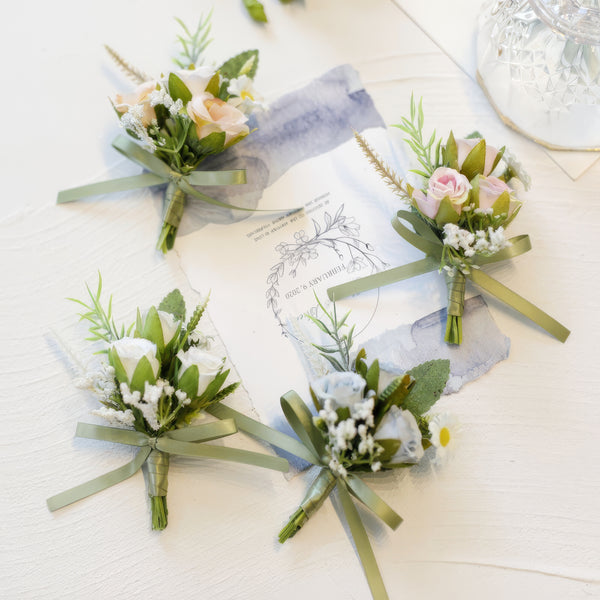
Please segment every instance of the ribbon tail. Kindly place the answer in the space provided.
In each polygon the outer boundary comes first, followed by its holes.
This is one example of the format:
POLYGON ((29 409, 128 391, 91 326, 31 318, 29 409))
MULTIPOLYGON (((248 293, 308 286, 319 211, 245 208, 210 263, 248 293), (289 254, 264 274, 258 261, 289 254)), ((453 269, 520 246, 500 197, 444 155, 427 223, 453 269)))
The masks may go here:
POLYGON ((220 460, 230 461, 285 472, 289 471, 289 464, 287 460, 279 457, 275 457, 259 453, 239 449, 186 442, 181 442, 170 439, 160 439, 158 445, 158 449, 171 454, 201 458, 210 458, 220 460))
POLYGON ((369 587, 373 596, 374 600, 390 600, 385 588, 384 583, 365 529, 358 512, 345 485, 340 480, 340 485, 338 485, 339 495, 344 513, 350 529, 352 537, 368 582, 369 587))
POLYGON ((332 287, 326 291, 330 300, 335 301, 363 292, 391 284, 435 270, 439 268, 439 261, 431 257, 427 257, 418 261, 377 273, 332 287))
POLYGON ((286 434, 265 425, 235 410, 220 403, 205 409, 207 412, 220 419, 233 419, 237 425, 239 429, 258 439, 268 443, 282 450, 305 460, 313 464, 318 463, 318 457, 314 456, 303 444, 296 439, 286 434))
POLYGON ((151 448, 142 448, 137 453, 133 460, 123 466, 54 496, 47 499, 47 504, 50 511, 54 511, 108 488, 134 475, 142 466, 151 452, 151 448))
POLYGON ((491 277, 479 270, 472 270, 468 276, 474 283, 490 293, 522 314, 540 326, 558 340, 564 343, 570 334, 570 331, 560 323, 533 304, 518 294, 491 277))
POLYGON ((104 181, 60 191, 57 196, 57 204, 67 203, 79 200, 87 197, 130 190, 163 184, 167 180, 153 173, 144 173, 138 175, 104 181))
POLYGON ((346 483, 352 494, 366 506, 392 529, 396 530, 403 520, 388 504, 360 479, 351 475, 346 481, 346 483))

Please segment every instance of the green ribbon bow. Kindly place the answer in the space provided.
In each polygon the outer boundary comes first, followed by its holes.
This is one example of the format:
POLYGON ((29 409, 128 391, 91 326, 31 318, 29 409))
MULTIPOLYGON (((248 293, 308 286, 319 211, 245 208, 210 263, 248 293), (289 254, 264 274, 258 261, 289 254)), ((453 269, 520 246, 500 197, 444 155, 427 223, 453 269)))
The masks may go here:
MULTIPOLYGON (((57 204, 72 202, 87 197, 102 194, 142 188, 168 183, 172 184, 183 192, 213 205, 247 211, 254 211, 250 209, 231 205, 209 197, 196 190, 193 186, 211 186, 236 185, 246 183, 246 170, 210 171, 195 171, 187 175, 183 175, 173 170, 163 161, 131 140, 123 136, 119 136, 111 143, 114 148, 129 159, 137 163, 150 172, 133 176, 114 179, 60 191, 57 197, 57 204)), ((174 221, 173 225, 178 226, 184 206, 169 218, 174 221)))
POLYGON ((353 496, 359 500, 395 531, 401 523, 403 519, 359 478, 352 474, 343 479, 329 469, 329 459, 322 434, 314 424, 310 410, 295 392, 291 391, 281 397, 281 404, 285 417, 301 442, 278 431, 272 429, 222 404, 218 404, 208 409, 211 414, 220 418, 233 418, 240 429, 285 451, 295 455, 321 468, 301 507, 307 518, 314 514, 333 490, 337 487, 343 510, 347 521, 372 594, 375 600, 388 600, 388 596, 366 531, 351 497, 353 496))
POLYGON ((148 462, 149 490, 150 496, 165 496, 167 492, 167 472, 169 455, 176 455, 232 461, 285 472, 290 468, 286 459, 243 450, 217 446, 205 445, 201 443, 227 436, 237 432, 237 427, 232 418, 221 421, 169 431, 158 437, 133 430, 81 423, 77 425, 76 436, 124 444, 141 448, 129 463, 89 481, 51 497, 46 501, 51 512, 108 488, 134 475, 144 464, 148 462))
MULTIPOLYGON (((333 287, 327 290, 329 298, 334 301, 359 293, 400 281, 439 269, 443 248, 443 243, 417 214, 406 211, 399 211, 392 221, 392 225, 399 235, 427 255, 423 259, 333 287), (414 232, 401 223, 401 219, 412 225, 414 232)), ((513 308, 537 324, 561 342, 565 342, 571 332, 546 313, 527 300, 477 268, 472 268, 465 276, 477 285, 513 308)), ((509 239, 511 245, 489 257, 476 256, 471 259, 471 264, 476 267, 516 257, 530 250, 531 244, 528 235, 519 235, 509 239)), ((450 290, 449 315, 461 309, 456 305, 459 301, 456 291, 450 290)))

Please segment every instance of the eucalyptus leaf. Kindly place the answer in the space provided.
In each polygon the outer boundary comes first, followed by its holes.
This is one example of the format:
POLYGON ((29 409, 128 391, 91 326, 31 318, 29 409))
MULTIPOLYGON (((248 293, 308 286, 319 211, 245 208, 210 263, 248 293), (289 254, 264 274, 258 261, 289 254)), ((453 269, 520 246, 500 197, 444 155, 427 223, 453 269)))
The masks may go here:
POLYGON ((174 316, 175 319, 179 321, 185 321, 186 307, 184 298, 179 289, 174 289, 161 301, 158 307, 159 310, 169 313, 174 316))
POLYGON ((403 404, 403 408, 410 410, 416 416, 420 416, 427 412, 437 401, 442 393, 450 373, 450 361, 445 359, 436 359, 422 364, 415 367, 407 372, 415 379, 415 383, 410 393, 403 404))
POLYGON ((248 61, 253 57, 254 61, 251 67, 247 73, 245 73, 250 79, 254 79, 258 66, 258 50, 247 50, 227 60, 219 69, 221 74, 224 79, 229 80, 237 78, 244 67, 246 67, 248 61))

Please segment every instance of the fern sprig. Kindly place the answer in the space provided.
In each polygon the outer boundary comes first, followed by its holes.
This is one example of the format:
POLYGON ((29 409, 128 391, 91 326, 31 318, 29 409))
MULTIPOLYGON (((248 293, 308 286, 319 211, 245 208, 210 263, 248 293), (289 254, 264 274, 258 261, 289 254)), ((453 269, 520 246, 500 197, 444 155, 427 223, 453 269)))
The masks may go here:
POLYGON ((105 44, 104 46, 106 50, 118 67, 125 72, 126 75, 136 83, 140 84, 151 79, 149 76, 129 63, 111 47, 105 44))
POLYGON ((329 321, 329 325, 322 320, 307 313, 304 315, 308 318, 332 340, 333 344, 330 346, 321 346, 316 344, 312 344, 319 352, 324 359, 331 364, 336 371, 351 371, 350 351, 353 343, 354 324, 347 333, 341 333, 342 327, 347 327, 346 321, 350 313, 350 310, 338 321, 336 306, 334 302, 333 307, 333 311, 329 314, 315 293, 315 297, 319 306, 329 321), (334 354, 339 354, 339 360, 333 355, 334 354))
POLYGON ((193 68, 200 65, 204 62, 202 55, 208 45, 212 42, 212 38, 208 37, 211 30, 211 26, 212 8, 206 17, 201 14, 196 30, 192 33, 181 19, 174 17, 184 32, 176 37, 181 46, 180 59, 173 59, 178 66, 183 69, 193 68))
POLYGON ((429 178, 440 163, 441 142, 441 138, 436 142, 436 131, 434 130, 432 134, 426 142, 423 138, 424 115, 421 98, 417 107, 413 94, 411 95, 410 114, 410 119, 403 117, 400 124, 393 125, 405 132, 409 137, 404 139, 414 153, 423 170, 417 169, 411 171, 425 178, 429 178))
MULTIPOLYGON (((85 320, 90 323, 89 330, 91 335, 87 340, 94 341, 102 340, 109 343, 125 336, 126 334, 124 324, 119 330, 112 316, 112 295, 110 296, 107 310, 104 309, 101 303, 102 283, 101 273, 98 273, 98 288, 94 294, 86 283, 86 287, 91 301, 90 305, 76 298, 68 298, 68 300, 75 302, 84 308, 86 312, 80 313, 80 320, 85 320)), ((126 333, 129 334, 131 327, 126 333)))
POLYGON ((387 185, 401 198, 410 202, 412 195, 413 188, 402 180, 381 158, 371 147, 365 139, 365 138, 355 131, 354 135, 361 149, 366 157, 387 185))

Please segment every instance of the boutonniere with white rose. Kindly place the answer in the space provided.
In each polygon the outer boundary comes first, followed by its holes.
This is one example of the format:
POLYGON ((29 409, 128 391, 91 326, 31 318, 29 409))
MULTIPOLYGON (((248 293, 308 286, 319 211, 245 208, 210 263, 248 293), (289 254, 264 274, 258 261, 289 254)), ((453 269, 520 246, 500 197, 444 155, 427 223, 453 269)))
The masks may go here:
POLYGON ((508 156, 504 148, 497 150, 476 133, 465 139, 456 139, 451 131, 445 143, 433 133, 428 139, 423 133, 424 120, 421 101, 418 106, 411 97, 410 119, 404 118, 398 127, 408 135, 406 141, 416 157, 420 167, 412 171, 420 180, 415 186, 397 176, 357 132, 356 138, 364 153, 384 180, 407 206, 408 210, 401 210, 392 218, 392 225, 401 237, 426 254, 425 259, 328 289, 330 299, 339 300, 350 295, 399 281, 437 269, 445 275, 448 291, 447 323, 444 341, 459 345, 463 340, 462 321, 466 283, 467 279, 509 305, 539 325, 563 343, 570 333, 564 326, 534 305, 482 271, 484 265, 513 258, 532 249, 528 235, 507 238, 505 230, 517 215, 521 207, 517 194, 519 188, 529 188, 529 178, 514 158, 508 156))
POLYGON ((117 469, 48 499, 48 507, 53 511, 114 485, 133 475, 143 467, 147 472, 153 529, 162 530, 167 526, 167 493, 170 456, 186 456, 233 461, 283 471, 289 470, 285 459, 247 451, 202 443, 234 434, 238 429, 232 418, 195 425, 191 423, 205 411, 210 410, 235 391, 239 383, 226 384, 230 371, 225 368, 225 359, 214 355, 207 350, 208 339, 196 330, 206 306, 206 301, 196 308, 186 323, 186 303, 178 290, 174 290, 156 307, 137 313, 137 319, 129 328, 117 327, 111 314, 112 296, 106 311, 101 304, 102 283, 100 278, 96 293, 89 292, 90 302, 77 301, 85 310, 80 316, 90 323, 91 340, 103 342, 105 358, 95 370, 81 378, 80 384, 97 395, 102 406, 94 414, 107 420, 111 426, 78 423, 76 436, 120 443, 140 447, 133 460, 117 469))
POLYGON ((335 305, 330 312, 319 302, 323 315, 322 319, 307 315, 332 341, 326 345, 314 345, 334 371, 311 382, 311 393, 316 413, 315 415, 294 391, 289 392, 281 398, 282 409, 288 422, 305 447, 301 456, 317 467, 318 472, 304 499, 279 534, 279 542, 283 543, 296 534, 329 496, 336 489, 373 596, 377 600, 388 598, 368 537, 352 498, 360 501, 394 530, 401 524, 402 518, 360 478, 360 474, 381 473, 399 468, 408 468, 420 462, 426 454, 436 451, 438 460, 454 445, 454 420, 443 415, 433 417, 429 412, 441 395, 449 375, 449 360, 433 360, 420 365, 382 385, 378 360, 368 365, 364 348, 353 358, 351 352, 354 328, 347 325, 348 314, 338 320, 335 305))
POLYGON ((139 175, 107 181, 62 191, 58 194, 57 203, 66 203, 90 196, 163 184, 167 184, 164 200, 163 224, 156 247, 166 253, 173 245, 188 197, 230 209, 253 210, 228 204, 203 194, 196 188, 203 186, 238 185, 246 182, 245 170, 215 171, 201 171, 197 169, 208 156, 220 153, 241 141, 249 134, 248 117, 254 109, 262 106, 261 98, 252 86, 258 66, 258 50, 249 50, 237 55, 217 67, 202 64, 204 51, 209 43, 210 16, 200 20, 197 30, 193 33, 178 19, 183 31, 178 40, 182 47, 181 57, 175 61, 179 68, 155 78, 148 76, 129 64, 111 48, 106 48, 117 63, 138 85, 132 92, 117 95, 111 100, 121 125, 128 137, 120 136, 112 143, 115 149, 147 171, 139 175))

